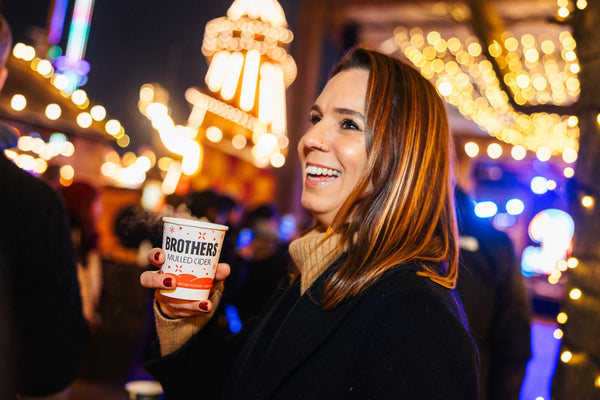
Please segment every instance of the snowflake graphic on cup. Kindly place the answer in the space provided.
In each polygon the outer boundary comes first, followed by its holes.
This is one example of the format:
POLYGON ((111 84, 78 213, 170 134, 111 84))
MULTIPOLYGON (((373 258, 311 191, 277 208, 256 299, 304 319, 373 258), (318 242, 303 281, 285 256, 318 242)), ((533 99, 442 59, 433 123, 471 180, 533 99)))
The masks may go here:
POLYGON ((162 273, 171 274, 176 277, 177 287, 170 291, 163 291, 164 295, 179 298, 194 300, 202 300, 207 298, 213 283, 214 276, 217 266, 224 234, 228 227, 195 220, 188 220, 177 218, 164 217, 165 226, 162 246, 166 259, 161 269, 162 273))

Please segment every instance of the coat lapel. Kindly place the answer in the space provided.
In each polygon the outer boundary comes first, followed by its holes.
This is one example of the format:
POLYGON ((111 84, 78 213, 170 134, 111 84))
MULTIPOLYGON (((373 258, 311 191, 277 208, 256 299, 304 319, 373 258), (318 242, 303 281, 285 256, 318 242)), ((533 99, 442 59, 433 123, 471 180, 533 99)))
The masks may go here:
MULTIPOLYGON (((263 359, 261 378, 251 389, 250 393, 260 393, 260 398, 269 398, 285 378, 308 358, 311 354, 335 332, 359 301, 360 297, 352 299, 331 311, 323 311, 319 306, 317 301, 321 296, 323 289, 325 272, 315 283, 308 292, 303 295, 290 311, 287 317, 282 323, 277 332, 263 359)), ((337 269, 334 263, 333 270, 337 269)))

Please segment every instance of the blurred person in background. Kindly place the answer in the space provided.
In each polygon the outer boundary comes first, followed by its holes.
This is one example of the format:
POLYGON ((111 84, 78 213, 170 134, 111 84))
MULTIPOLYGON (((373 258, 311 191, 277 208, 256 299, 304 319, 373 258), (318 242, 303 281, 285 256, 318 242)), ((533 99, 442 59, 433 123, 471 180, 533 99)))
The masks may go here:
POLYGON ((290 264, 291 260, 288 251, 288 243, 281 240, 279 236, 280 212, 276 204, 262 204, 250 210, 243 219, 239 236, 237 241, 236 252, 245 262, 237 264, 241 270, 236 274, 235 267, 231 265, 232 271, 225 288, 223 301, 236 307, 242 323, 252 316, 258 315, 281 283, 291 272, 290 264), (229 296, 227 291, 232 279, 238 281, 235 285, 235 291, 229 296))
POLYGON ((101 215, 102 207, 100 193, 92 184, 81 181, 75 181, 71 185, 62 187, 60 191, 64 201, 70 224, 72 238, 76 253, 78 277, 80 283, 84 314, 92 329, 100 324, 100 315, 98 311, 102 290, 103 281, 102 272, 102 264, 99 249, 99 239, 97 229, 97 223, 101 215))
POLYGON ((456 146, 456 176, 457 182, 455 193, 459 231, 460 258, 461 264, 457 286, 468 320, 471 333, 479 349, 481 362, 480 393, 480 400, 518 400, 521 386, 525 376, 527 363, 531 356, 531 345, 530 332, 531 318, 530 305, 523 278, 511 241, 507 234, 496 229, 488 220, 477 217, 475 213, 475 205, 469 194, 473 195, 474 183, 469 157, 465 154, 463 146, 456 146))
MULTIPOLYGON (((69 386, 79 374, 89 346, 89 330, 83 315, 74 251, 63 203, 58 193, 46 183, 22 170, 6 157, 3 150, 15 146, 18 138, 16 132, 4 124, 0 124, 0 186, 5 189, 0 199, 0 261, 1 275, 10 291, 10 320, 0 328, 11 337, 12 357, 9 362, 16 392, 6 399, 69 399, 69 386)), ((0 88, 7 77, 6 61, 11 45, 11 34, 5 18, 0 18, 0 88)))

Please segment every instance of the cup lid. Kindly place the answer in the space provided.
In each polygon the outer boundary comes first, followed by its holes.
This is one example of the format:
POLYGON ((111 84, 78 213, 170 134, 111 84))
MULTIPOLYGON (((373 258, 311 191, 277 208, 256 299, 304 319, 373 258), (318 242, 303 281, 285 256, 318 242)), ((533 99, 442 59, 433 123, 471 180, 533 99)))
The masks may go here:
POLYGON ((199 228, 207 229, 220 230, 224 231, 228 230, 228 226, 195 219, 178 218, 170 217, 164 217, 161 219, 165 222, 172 223, 179 225, 188 226, 199 228))

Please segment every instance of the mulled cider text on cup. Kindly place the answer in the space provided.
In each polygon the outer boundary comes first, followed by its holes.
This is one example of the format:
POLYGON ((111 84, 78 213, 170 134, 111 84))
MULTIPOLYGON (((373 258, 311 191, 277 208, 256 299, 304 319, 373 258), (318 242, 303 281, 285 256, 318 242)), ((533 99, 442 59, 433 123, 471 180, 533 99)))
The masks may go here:
POLYGON ((161 269, 162 273, 176 276, 177 286, 174 290, 160 290, 163 295, 175 298, 190 300, 204 300, 208 299, 213 282, 225 233, 227 226, 196 220, 179 218, 163 217, 164 227, 162 248, 165 254, 165 261, 161 269))

